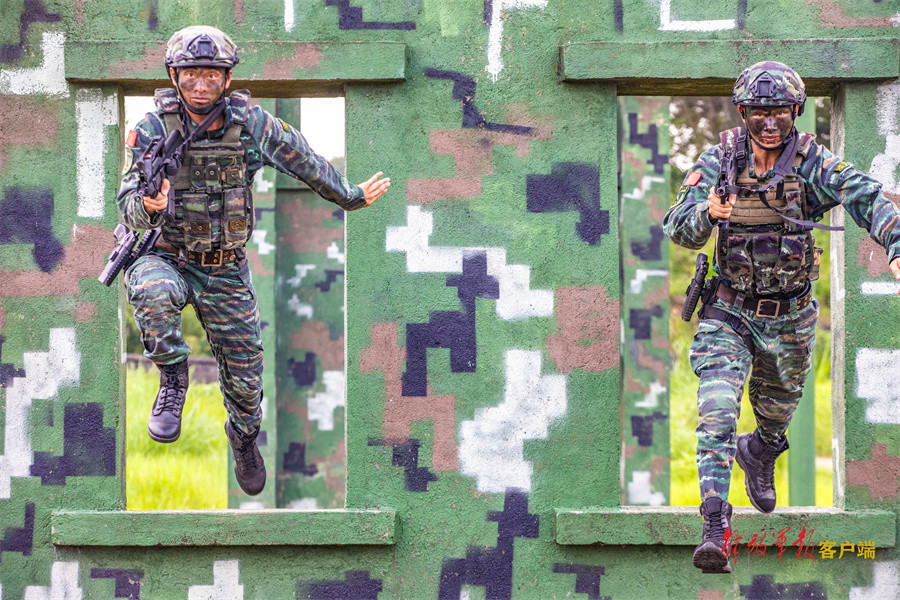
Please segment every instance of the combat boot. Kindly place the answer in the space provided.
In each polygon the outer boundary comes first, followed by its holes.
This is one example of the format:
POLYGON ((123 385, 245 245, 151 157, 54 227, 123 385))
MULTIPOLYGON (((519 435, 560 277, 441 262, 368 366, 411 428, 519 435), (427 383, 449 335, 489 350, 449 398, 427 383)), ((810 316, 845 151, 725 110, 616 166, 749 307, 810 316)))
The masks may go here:
POLYGON ((225 424, 226 434, 232 447, 235 463, 234 473, 242 490, 250 496, 259 494, 264 488, 266 480, 266 474, 264 462, 256 444, 256 440, 259 430, 252 434, 246 434, 234 428, 229 418, 225 424))
POLYGON ((170 443, 176 441, 180 436, 182 412, 189 383, 187 359, 171 365, 157 365, 161 372, 159 390, 151 411, 148 426, 148 433, 150 438, 160 443, 170 443))
POLYGON ((773 511, 776 505, 776 492, 774 482, 774 470, 777 457, 789 448, 786 437, 782 437, 780 444, 776 447, 764 443, 757 430, 752 433, 739 435, 736 441, 736 460, 745 473, 745 486, 747 494, 753 506, 758 510, 764 513, 769 513, 773 511))
POLYGON ((731 567, 728 556, 729 552, 724 538, 726 530, 730 528, 732 513, 732 504, 715 497, 709 497, 703 501, 700 507, 700 513, 703 518, 702 541, 693 554, 693 564, 704 573, 731 573, 731 567))

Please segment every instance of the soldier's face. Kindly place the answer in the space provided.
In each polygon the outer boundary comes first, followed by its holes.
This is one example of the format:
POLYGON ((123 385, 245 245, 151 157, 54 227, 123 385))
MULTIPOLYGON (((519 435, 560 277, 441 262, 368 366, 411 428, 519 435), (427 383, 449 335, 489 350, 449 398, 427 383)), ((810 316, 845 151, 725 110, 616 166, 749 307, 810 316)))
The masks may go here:
POLYGON ((782 106, 780 107, 747 107, 745 114, 748 128, 755 142, 764 148, 771 149, 777 148, 786 138, 790 133, 793 126, 794 115, 792 106, 782 106))
POLYGON ((231 76, 225 69, 196 67, 186 67, 179 70, 176 84, 184 97, 191 105, 200 108, 204 108, 217 100, 224 92, 230 84, 231 76))

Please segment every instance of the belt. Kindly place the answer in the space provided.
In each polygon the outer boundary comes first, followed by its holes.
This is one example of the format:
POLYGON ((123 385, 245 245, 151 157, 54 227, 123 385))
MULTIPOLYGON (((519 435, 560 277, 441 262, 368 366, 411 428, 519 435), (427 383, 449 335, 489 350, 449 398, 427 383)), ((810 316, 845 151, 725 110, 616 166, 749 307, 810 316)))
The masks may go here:
POLYGON ((723 283, 719 282, 714 295, 726 303, 739 309, 743 308, 754 312, 757 317, 771 318, 783 316, 791 312, 804 309, 811 301, 812 297, 811 290, 807 290, 802 297, 780 300, 746 296, 723 283), (741 304, 737 305, 738 299, 742 299, 741 304))
MULTIPOLYGON (((241 259, 244 255, 243 249, 235 249, 227 250, 218 249, 205 252, 198 252, 190 251, 186 252, 187 259, 192 262, 204 267, 215 266, 220 266, 225 263, 233 262, 241 259)), ((154 246, 164 251, 178 255, 180 254, 179 249, 172 245, 159 239, 154 246)))

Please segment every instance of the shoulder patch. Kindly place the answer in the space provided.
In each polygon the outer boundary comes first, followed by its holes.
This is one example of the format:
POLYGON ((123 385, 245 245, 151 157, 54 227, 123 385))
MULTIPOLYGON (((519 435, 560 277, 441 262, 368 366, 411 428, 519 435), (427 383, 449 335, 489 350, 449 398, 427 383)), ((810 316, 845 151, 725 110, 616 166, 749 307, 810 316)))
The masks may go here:
POLYGON ((846 168, 850 166, 851 165, 847 162, 842 160, 834 167, 834 171, 835 173, 839 173, 846 168))
POLYGON ((124 159, 122 171, 123 176, 130 170, 133 165, 134 156, 134 152, 127 148, 125 149, 124 155, 124 159))
POLYGON ((695 186, 700 180, 703 175, 699 172, 693 171, 695 172, 690 172, 685 181, 685 186, 695 186))
POLYGON ((127 136, 125 143, 127 147, 131 148, 135 148, 137 137, 137 132, 134 130, 130 130, 127 136))
POLYGON ((672 205, 673 206, 681 203, 684 199, 689 189, 689 185, 682 185, 672 205))

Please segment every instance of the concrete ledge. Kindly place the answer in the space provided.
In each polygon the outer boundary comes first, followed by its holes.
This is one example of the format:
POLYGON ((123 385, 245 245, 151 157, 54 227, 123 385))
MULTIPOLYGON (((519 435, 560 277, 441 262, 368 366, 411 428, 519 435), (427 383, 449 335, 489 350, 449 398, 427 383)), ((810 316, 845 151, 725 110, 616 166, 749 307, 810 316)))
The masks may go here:
POLYGON ((263 511, 223 510, 177 511, 60 511, 51 514, 51 541, 58 546, 92 546, 115 547, 148 546, 249 546, 388 545, 395 544, 398 518, 393 510, 327 510, 305 511, 279 509, 263 511))
POLYGON ((714 40, 671 42, 585 42, 573 43, 560 47, 559 72, 563 81, 616 81, 619 95, 730 95, 735 79, 742 69, 757 61, 772 60, 783 62, 795 69, 804 78, 809 96, 826 95, 841 81, 884 80, 900 77, 900 39, 892 38, 776 40, 768 39, 746 40, 714 40), (673 72, 671 56, 679 56, 679 69, 673 72))
MULTIPOLYGON (((701 519, 696 507, 631 507, 622 509, 556 510, 556 542, 561 545, 697 545, 701 530, 701 519)), ((813 530, 812 543, 817 545, 827 540, 833 543, 871 541, 877 549, 895 547, 897 513, 882 511, 847 511, 831 508, 780 508, 770 514, 763 514, 750 507, 735 507, 731 525, 742 538, 741 544, 748 544, 755 534, 767 533, 761 545, 774 546, 778 531, 790 526, 785 545, 795 545, 802 527, 806 528, 807 536, 813 530)))
MULTIPOLYGON (((248 42, 239 48, 240 63, 235 67, 231 89, 247 88, 257 97, 295 97, 299 95, 334 95, 340 92, 343 84, 350 82, 393 83, 406 80, 406 44, 399 42, 374 42, 248 42)), ((117 84, 122 86, 126 95, 151 94, 155 88, 171 86, 164 64, 165 42, 80 41, 67 43, 65 50, 65 76, 68 82, 90 84, 117 84)))

